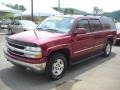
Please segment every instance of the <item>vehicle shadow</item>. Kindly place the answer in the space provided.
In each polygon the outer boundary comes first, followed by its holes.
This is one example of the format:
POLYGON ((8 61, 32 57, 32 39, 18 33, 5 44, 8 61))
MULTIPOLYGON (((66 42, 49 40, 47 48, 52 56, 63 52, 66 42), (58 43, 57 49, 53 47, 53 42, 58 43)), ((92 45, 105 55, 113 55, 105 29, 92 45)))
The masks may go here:
POLYGON ((58 87, 62 85, 64 86, 67 82, 71 80, 78 81, 83 81, 79 79, 76 79, 76 77, 85 73, 85 72, 89 71, 94 68, 104 63, 105 62, 107 62, 116 56, 115 52, 114 54, 113 52, 109 57, 105 58, 100 56, 93 59, 91 59, 82 63, 78 64, 74 66, 72 66, 68 69, 66 73, 60 80, 54 81, 50 81, 46 79, 44 74, 42 72, 40 73, 35 73, 31 71, 19 69, 13 66, 9 68, 4 69, 0 71, 0 77, 2 81, 3 82, 12 89, 15 90, 46 90, 56 88, 58 88, 54 90, 60 90, 64 89, 66 90, 70 90, 70 89, 74 83, 70 83, 69 87, 65 87, 59 88, 58 87))

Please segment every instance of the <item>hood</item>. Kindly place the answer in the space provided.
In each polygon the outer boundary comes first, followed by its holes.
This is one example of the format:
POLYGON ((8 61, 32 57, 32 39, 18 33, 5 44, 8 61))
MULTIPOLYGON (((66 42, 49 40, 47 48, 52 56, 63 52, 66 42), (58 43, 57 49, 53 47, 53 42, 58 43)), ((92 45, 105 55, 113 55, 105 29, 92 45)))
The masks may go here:
POLYGON ((57 39, 55 38, 60 37, 64 35, 63 33, 56 33, 44 31, 39 31, 35 30, 36 34, 36 36, 33 30, 29 30, 31 31, 27 31, 16 34, 9 36, 9 38, 20 41, 28 42, 33 43, 39 44, 44 43, 53 39, 57 39))

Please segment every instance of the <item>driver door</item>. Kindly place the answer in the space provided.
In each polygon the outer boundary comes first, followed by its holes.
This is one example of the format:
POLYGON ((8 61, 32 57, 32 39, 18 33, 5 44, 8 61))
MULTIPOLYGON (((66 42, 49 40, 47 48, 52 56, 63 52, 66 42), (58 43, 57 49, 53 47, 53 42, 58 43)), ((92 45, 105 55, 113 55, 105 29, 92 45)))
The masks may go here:
MULTIPOLYGON (((79 20, 78 21, 78 25, 77 23, 76 29, 77 31, 77 28, 85 28, 86 32, 85 34, 76 34, 75 36, 75 40, 73 45, 72 43, 73 47, 73 54, 75 58, 78 58, 83 57, 87 55, 92 52, 92 48, 94 44, 93 40, 93 36, 92 36, 90 27, 88 19, 81 19, 79 20)), ((76 60, 78 59, 73 59, 76 60)))

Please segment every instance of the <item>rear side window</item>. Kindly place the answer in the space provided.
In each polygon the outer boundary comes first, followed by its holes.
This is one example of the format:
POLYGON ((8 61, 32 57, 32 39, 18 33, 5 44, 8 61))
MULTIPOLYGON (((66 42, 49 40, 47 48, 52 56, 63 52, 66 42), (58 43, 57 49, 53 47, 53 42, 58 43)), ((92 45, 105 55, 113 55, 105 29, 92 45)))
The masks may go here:
POLYGON ((116 29, 116 27, 112 19, 110 18, 102 18, 103 23, 104 25, 104 29, 116 29))
POLYGON ((77 28, 86 28, 84 29, 88 32, 90 32, 90 28, 89 23, 87 19, 81 19, 78 21, 77 28))
POLYGON ((97 31, 102 30, 102 26, 99 20, 100 19, 91 19, 90 21, 93 31, 97 31))

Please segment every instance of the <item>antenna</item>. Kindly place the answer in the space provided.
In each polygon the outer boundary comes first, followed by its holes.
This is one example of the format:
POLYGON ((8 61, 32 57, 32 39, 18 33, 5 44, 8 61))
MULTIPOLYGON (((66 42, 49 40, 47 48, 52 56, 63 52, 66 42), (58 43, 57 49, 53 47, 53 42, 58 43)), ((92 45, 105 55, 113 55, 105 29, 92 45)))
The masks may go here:
POLYGON ((33 30, 33 31, 37 39, 38 39, 38 37, 36 31, 35 32, 36 29, 33 30))

